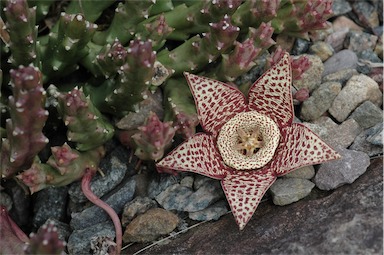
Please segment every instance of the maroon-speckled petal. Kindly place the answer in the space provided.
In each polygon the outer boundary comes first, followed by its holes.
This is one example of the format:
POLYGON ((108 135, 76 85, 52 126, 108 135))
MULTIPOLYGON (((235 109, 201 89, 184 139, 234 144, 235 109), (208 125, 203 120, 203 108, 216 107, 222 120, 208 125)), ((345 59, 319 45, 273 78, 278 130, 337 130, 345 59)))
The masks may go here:
POLYGON ((288 53, 285 53, 279 62, 267 71, 254 83, 250 89, 248 97, 249 97, 249 109, 254 110, 266 115, 275 121, 277 125, 281 128, 291 125, 294 117, 291 89, 292 78, 290 61, 288 53))
POLYGON ((210 135, 203 133, 198 133, 180 145, 159 162, 156 165, 159 170, 168 169, 193 172, 207 176, 216 179, 222 179, 230 169, 229 167, 224 164, 214 142, 214 138, 210 135))
POLYGON ((240 229, 243 229, 254 213, 264 194, 276 179, 276 177, 272 171, 265 169, 266 170, 238 171, 234 171, 226 176, 222 181, 222 186, 236 221, 240 229))
POLYGON ((279 145, 275 153, 275 156, 268 167, 274 170, 276 175, 279 176, 284 175, 294 170, 304 166, 318 164, 328 161, 338 159, 341 157, 339 154, 323 141, 313 132, 302 124, 294 123, 291 127, 287 127, 282 130, 282 137, 279 145))
POLYGON ((185 72, 185 75, 195 100, 196 105, 198 112, 200 123, 205 131, 215 136, 217 135, 223 124, 224 124, 236 114, 240 112, 247 111, 247 106, 245 96, 236 88, 230 86, 222 82, 191 74, 185 72))

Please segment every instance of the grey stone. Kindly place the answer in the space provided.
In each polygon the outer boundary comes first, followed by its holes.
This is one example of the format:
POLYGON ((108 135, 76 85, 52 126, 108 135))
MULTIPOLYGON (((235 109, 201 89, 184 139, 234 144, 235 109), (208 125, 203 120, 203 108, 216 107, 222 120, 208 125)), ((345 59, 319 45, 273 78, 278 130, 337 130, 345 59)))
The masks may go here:
POLYGON ((345 14, 351 11, 353 9, 347 0, 335 0, 334 2, 333 0, 332 11, 334 16, 337 16, 345 14))
POLYGON ((188 217, 193 220, 200 221, 218 220, 219 218, 228 212, 228 208, 227 207, 228 205, 226 201, 222 200, 219 201, 202 210, 194 212, 189 212, 188 217))
POLYGON ((122 225, 125 226, 131 222, 133 218, 135 218, 137 215, 145 213, 149 209, 157 207, 157 202, 147 197, 135 197, 132 201, 128 202, 124 207, 122 215, 122 225))
POLYGON ((383 122, 383 111, 377 106, 370 101, 365 101, 365 102, 355 109, 350 116, 350 118, 352 118, 364 129, 369 128, 379 123, 383 122))
POLYGON ((175 176, 173 175, 166 174, 162 174, 160 175, 155 175, 150 181, 148 185, 148 197, 153 199, 154 198, 169 187, 175 184, 178 184, 180 180, 180 175, 175 176))
POLYGON ((312 54, 314 54, 318 56, 323 62, 325 61, 334 54, 334 50, 331 45, 327 43, 322 41, 319 41, 310 46, 309 51, 312 54))
POLYGON ((350 149, 360 151, 362 151, 366 153, 370 156, 375 156, 383 153, 383 148, 382 143, 380 143, 381 138, 382 140, 382 133, 383 125, 382 123, 378 123, 373 127, 366 130, 360 133, 356 138, 353 143, 350 147, 350 149), (374 141, 378 144, 374 144, 368 140, 369 137, 372 140, 370 141, 374 141))
POLYGON ((333 101, 341 90, 341 84, 336 82, 328 82, 320 85, 312 94, 307 100, 302 103, 301 114, 301 118, 306 121, 313 120, 317 119, 327 111, 332 104, 333 101))
POLYGON ((12 207, 13 203, 11 198, 8 194, 4 192, 0 192, 0 204, 5 207, 6 207, 7 211, 10 211, 12 207))
POLYGON ((168 210, 172 210, 183 211, 186 206, 188 205, 189 201, 188 202, 189 197, 193 194, 193 190, 190 188, 181 185, 177 183, 171 186, 170 186, 158 195, 156 196, 156 200, 164 209, 168 210))
POLYGON ((311 64, 311 67, 305 71, 302 75, 302 78, 299 80, 294 80, 294 86, 298 89, 305 88, 309 89, 310 92, 316 89, 321 83, 321 79, 324 68, 323 64, 321 60, 318 56, 314 55, 313 55, 304 54, 300 56, 306 56, 311 64))
POLYGON ((315 184, 319 189, 326 190, 330 190, 335 189, 343 185, 352 183, 360 176, 365 172, 370 163, 369 157, 366 153, 352 150, 345 149, 341 147, 334 148, 339 152, 342 157, 341 159, 329 162, 323 163, 319 168, 314 179, 315 184))
POLYGON ((68 239, 71 233, 71 230, 69 225, 63 222, 57 220, 57 219, 49 218, 51 219, 47 219, 47 221, 43 224, 53 223, 57 230, 58 238, 60 240, 66 242, 68 239))
POLYGON ((279 205, 285 205, 290 204, 299 200, 305 197, 310 194, 311 190, 314 188, 315 184, 314 184, 308 180, 299 178, 278 178, 272 185, 270 188, 270 192, 271 192, 274 204, 279 205))
POLYGON ((30 226, 32 214, 31 206, 31 197, 20 185, 13 181, 9 180, 3 185, 9 192, 7 193, 11 198, 13 202, 13 207, 9 213, 11 217, 16 223, 20 227, 26 226, 30 226))
POLYGON ((314 177, 315 175, 315 170, 313 166, 311 165, 303 167, 302 167, 291 172, 283 176, 285 178, 295 178, 308 179, 308 180, 314 177))
POLYGON ((294 45, 291 52, 293 56, 294 55, 299 55, 307 52, 310 44, 310 41, 304 39, 298 38, 295 41, 294 45))
POLYGON ((354 75, 358 75, 358 72, 355 70, 357 69, 344 69, 327 75, 323 77, 323 82, 338 82, 342 84, 343 85, 354 75))
POLYGON ((358 53, 368 49, 373 50, 375 48, 378 38, 376 35, 374 35, 367 33, 359 31, 349 31, 347 35, 344 43, 344 47, 354 52, 358 53))
POLYGON ((358 60, 356 53, 350 50, 341 50, 335 54, 326 61, 324 63, 324 71, 322 74, 323 77, 332 73, 335 73, 341 70, 348 69, 356 69, 358 60))
POLYGON ((180 185, 190 188, 194 187, 193 186, 194 180, 193 176, 187 176, 185 177, 180 181, 180 185))
POLYGON ((163 235, 166 235, 172 232, 177 226, 179 222, 178 216, 166 210, 159 208, 154 208, 149 210, 145 213, 135 218, 127 227, 124 232, 123 239, 125 243, 134 242, 148 242, 153 241, 163 235))
POLYGON ((363 51, 358 53, 359 60, 357 68, 357 71, 364 74, 369 75, 374 68, 375 63, 379 65, 383 66, 382 61, 372 49, 368 49, 367 50, 363 50, 363 51))
POLYGON ((367 1, 355 1, 352 5, 353 10, 354 12, 357 16, 360 22, 366 27, 373 28, 379 26, 379 15, 375 7, 372 5, 367 1))
POLYGON ((114 226, 110 221, 104 222, 92 225, 84 229, 78 230, 74 230, 70 236, 67 243, 67 247, 69 254, 84 255, 92 254, 91 251, 91 240, 97 237, 109 237, 112 241, 115 237, 115 233, 114 226))
MULTIPOLYGON (((100 166, 105 176, 98 175, 100 174, 94 176, 90 184, 91 189, 96 196, 101 197, 114 188, 122 181, 127 171, 127 165, 119 160, 120 159, 114 156, 108 158, 108 164, 104 159, 100 166)), ((78 203, 86 202, 88 200, 83 193, 81 189, 81 182, 76 182, 71 185, 69 191, 70 198, 73 202, 78 203)))
MULTIPOLYGON (((71 227, 76 230, 83 229, 88 227, 108 220, 109 218, 108 214, 102 209, 94 205, 84 210, 80 213, 74 213, 70 222, 71 227)), ((122 187, 104 201, 118 214, 121 214, 123 209, 124 205, 133 199, 134 191, 135 193, 135 181, 131 179, 122 185, 122 187)))
POLYGON ((64 221, 66 216, 66 205, 68 194, 68 189, 67 185, 62 187, 50 187, 42 190, 38 192, 35 200, 33 209, 34 213, 32 221, 33 225, 37 228, 44 224, 48 219, 55 219, 60 221, 64 221))
POLYGON ((369 100, 379 106, 382 102, 382 93, 379 88, 377 83, 372 79, 365 75, 361 74, 354 76, 349 80, 345 86, 337 96, 329 109, 329 113, 339 121, 341 122, 345 120, 355 108, 363 102, 369 100))
MULTIPOLYGON (((329 44, 333 48, 335 52, 339 52, 343 50, 344 46, 344 42, 347 35, 349 31, 349 28, 347 27, 342 28, 344 29, 340 29, 335 31, 331 33, 326 37, 325 42, 329 44)), ((329 72, 329 69, 327 69, 327 72, 329 72)))

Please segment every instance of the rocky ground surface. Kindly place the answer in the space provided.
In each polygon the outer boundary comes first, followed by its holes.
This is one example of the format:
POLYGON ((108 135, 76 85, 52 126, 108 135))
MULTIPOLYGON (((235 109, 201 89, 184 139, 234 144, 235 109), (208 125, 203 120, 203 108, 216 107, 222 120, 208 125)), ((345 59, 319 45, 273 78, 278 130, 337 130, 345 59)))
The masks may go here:
MULTIPOLYGON (((148 254, 182 253, 205 254, 209 253, 248 254, 378 254, 382 254, 382 164, 383 142, 382 138, 383 124, 383 52, 382 1, 357 1, 335 0, 334 8, 335 16, 329 20, 329 29, 311 34, 311 41, 278 37, 279 42, 294 55, 307 55, 313 66, 294 85, 294 90, 304 88, 310 92, 309 97, 303 102, 295 98, 296 121, 304 123, 338 151, 343 156, 341 160, 303 168, 291 173, 275 182, 244 231, 239 232, 232 215, 228 214, 228 206, 219 182, 202 176, 186 173, 175 176, 156 174, 153 164, 139 163, 129 150, 114 141, 107 143, 107 154, 100 166, 106 177, 96 176, 91 185, 93 191, 116 210, 121 216, 124 229, 124 243, 133 244, 123 252, 130 254, 157 240, 172 236, 181 231, 186 231, 164 244, 142 252, 148 254), (205 223, 198 227, 189 229, 193 224, 211 220, 216 222, 205 223)), ((7 205, 13 219, 25 230, 36 230, 49 219, 56 220, 62 240, 66 240, 69 254, 89 254, 92 248, 102 244, 106 237, 115 238, 113 224, 102 210, 89 203, 82 193, 78 182, 66 187, 45 189, 30 197, 14 182, 10 181, 4 184, 5 191, 0 193, 2 203, 7 205)), ((261 72, 261 68, 256 68, 240 79, 239 83, 255 80, 261 72)), ((132 119, 140 119, 139 115, 132 119)))

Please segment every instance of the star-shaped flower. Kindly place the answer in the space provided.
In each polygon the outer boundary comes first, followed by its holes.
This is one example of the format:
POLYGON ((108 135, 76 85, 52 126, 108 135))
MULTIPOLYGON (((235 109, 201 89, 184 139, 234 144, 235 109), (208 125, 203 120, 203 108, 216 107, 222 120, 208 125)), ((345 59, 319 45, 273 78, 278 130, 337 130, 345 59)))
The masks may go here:
POLYGON ((305 126, 293 122, 294 115, 291 91, 292 78, 289 54, 285 53, 279 62, 259 78, 251 87, 247 98, 236 88, 221 82, 187 73, 185 75, 195 100, 200 123, 205 132, 196 134, 175 149, 157 164, 157 168, 161 171, 170 171, 174 170, 194 172, 216 179, 220 179, 225 194, 239 228, 243 229, 252 216, 264 194, 277 178, 303 166, 317 164, 327 161, 340 158, 339 154, 321 140, 318 136, 305 126))

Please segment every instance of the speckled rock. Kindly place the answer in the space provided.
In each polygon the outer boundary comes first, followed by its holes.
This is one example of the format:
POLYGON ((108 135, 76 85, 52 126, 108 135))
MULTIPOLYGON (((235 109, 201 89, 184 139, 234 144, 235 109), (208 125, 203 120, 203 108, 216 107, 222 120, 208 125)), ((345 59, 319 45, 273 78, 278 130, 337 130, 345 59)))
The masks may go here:
POLYGON ((345 28, 347 28, 350 30, 348 31, 354 30, 359 31, 363 31, 363 28, 359 26, 352 20, 345 16, 339 16, 332 22, 332 26, 335 31, 342 30, 345 28))
POLYGON ((364 129, 369 128, 379 123, 383 122, 383 110, 381 109, 370 101, 366 101, 363 103, 353 111, 350 117, 354 119, 364 129))
POLYGON ((37 228, 44 224, 49 218, 56 219, 60 221, 64 221, 66 216, 66 203, 68 195, 68 186, 62 187, 52 187, 44 189, 37 193, 33 209, 34 213, 32 221, 33 225, 37 228))
POLYGON ((272 185, 269 189, 272 195, 273 203, 277 205, 285 205, 290 204, 299 200, 307 196, 311 191, 314 188, 315 184, 306 179, 296 178, 278 178, 272 185))
POLYGON ((353 9, 347 0, 336 0, 334 1, 333 2, 332 9, 334 17, 335 16, 337 16, 345 14, 351 11, 353 9))
POLYGON ((357 69, 358 72, 369 75, 368 74, 375 68, 378 68, 374 66, 376 66, 381 67, 382 69, 383 65, 382 61, 372 49, 367 49, 362 51, 357 54, 359 59, 359 63, 357 69))
POLYGON ((332 116, 336 118, 340 122, 344 121, 355 108, 364 101, 369 100, 379 106, 382 102, 382 94, 376 82, 366 75, 361 74, 354 76, 348 81, 346 85, 337 96, 329 110, 332 116))
POLYGON ((354 52, 358 53, 368 49, 374 50, 375 47, 378 39, 379 38, 375 35, 359 31, 349 31, 347 35, 344 43, 344 47, 354 52))
POLYGON ((336 31, 334 31, 328 35, 327 36, 325 40, 325 42, 329 44, 333 48, 335 52, 337 52, 341 51, 344 47, 344 42, 347 35, 349 31, 349 28, 345 27, 342 29, 340 29, 336 31))
POLYGON ((315 170, 313 166, 311 165, 303 167, 302 167, 291 172, 283 176, 285 178, 295 178, 308 179, 308 180, 314 177, 315 175, 315 170))
POLYGON ((319 41, 310 46, 309 51, 311 54, 315 54, 316 55, 324 62, 325 61, 334 54, 334 51, 331 45, 327 43, 322 41, 319 41))
POLYGON ((189 212, 188 217, 193 220, 200 221, 218 220, 219 218, 228 212, 228 205, 226 201, 222 200, 219 201, 202 210, 194 212, 189 212))
POLYGON ((13 203, 11 198, 8 194, 4 192, 0 192, 0 204, 6 207, 7 210, 10 211, 12 207, 13 203))
POLYGON ((359 20, 363 25, 367 27, 372 28, 379 26, 379 15, 377 11, 373 5, 371 5, 371 3, 367 1, 354 1, 352 5, 353 12, 356 13, 359 20))
POLYGON ((105 222, 93 225, 81 230, 74 230, 69 237, 67 244, 67 248, 70 254, 74 254, 78 255, 83 254, 91 254, 91 239, 98 237, 107 237, 114 241, 115 235, 115 231, 112 222, 105 222))
POLYGON ((148 197, 153 199, 154 198, 169 187, 175 184, 178 184, 180 180, 180 176, 182 175, 178 175, 176 176, 167 174, 163 174, 157 175, 157 174, 151 178, 149 183, 148 186, 148 197))
POLYGON ((291 53, 293 54, 291 55, 298 55, 303 54, 307 52, 310 44, 310 41, 304 39, 298 38, 297 38, 294 43, 291 53))
POLYGON ((165 209, 168 210, 172 210, 183 211, 186 206, 188 205, 189 201, 188 202, 189 197, 193 194, 193 190, 190 188, 181 185, 177 183, 177 184, 172 185, 170 186, 158 195, 155 198, 158 203, 165 209))
POLYGON ((184 177, 182 180, 181 178, 180 185, 190 188, 194 187, 193 186, 194 180, 194 177, 192 176, 188 176, 184 177))
POLYGON ((333 81, 334 82, 338 82, 342 84, 343 85, 354 75, 358 75, 359 73, 355 70, 357 69, 344 69, 333 73, 331 73, 323 77, 322 81, 325 82, 329 82, 333 81))
POLYGON ((350 149, 364 152, 368 154, 370 156, 375 156, 383 153, 382 137, 383 123, 378 123, 373 127, 366 130, 360 133, 356 138, 353 143, 350 147, 350 149), (372 143, 372 141, 376 141, 376 144, 372 143), (368 139, 369 137, 371 140, 370 142, 368 139), (373 137, 377 137, 374 140, 373 137))
MULTIPOLYGON (((121 162, 119 158, 112 156, 113 157, 108 157, 109 161, 103 160, 99 168, 103 170, 104 176, 98 174, 93 177, 90 185, 93 192, 96 196, 101 197, 114 188, 122 181, 127 171, 127 166, 125 163, 121 162)), ((88 200, 84 195, 81 189, 81 181, 74 183, 70 186, 69 193, 71 200, 76 203, 80 203, 88 201, 88 200)))
POLYGON ((369 157, 366 153, 352 150, 345 149, 341 147, 337 147, 336 150, 341 154, 342 158, 334 161, 323 163, 319 168, 314 179, 315 184, 319 189, 326 190, 330 190, 334 189, 343 185, 352 183, 360 176, 365 172, 370 163, 369 157))
MULTIPOLYGON (((74 213, 70 222, 71 227, 76 230, 83 229, 102 222, 108 221, 109 217, 106 212, 97 206, 94 205, 84 210, 80 213, 74 213)), ((117 214, 121 214, 123 209, 124 205, 133 199, 133 197, 135 190, 135 181, 131 179, 127 181, 113 194, 106 199, 105 198, 105 202, 113 208, 117 214)))
POLYGON ((121 221, 123 226, 125 226, 129 224, 137 215, 142 214, 149 210, 149 209, 157 207, 157 202, 147 197, 135 197, 134 199, 125 205, 123 211, 122 215, 122 219, 121 221))
POLYGON ((178 216, 166 210, 159 208, 154 208, 149 210, 145 213, 136 217, 126 228, 123 237, 124 242, 128 243, 131 242, 148 242, 153 241, 163 235, 167 235, 174 230, 179 222, 178 216))
POLYGON ((292 81, 294 82, 294 86, 298 89, 305 88, 309 89, 310 92, 316 89, 321 83, 321 79, 324 68, 323 64, 321 60, 318 56, 314 55, 303 54, 302 56, 306 56, 309 60, 311 62, 311 66, 307 71, 303 73, 302 78, 303 79, 292 81))
POLYGON ((326 112, 332 104, 334 100, 341 90, 342 85, 337 82, 328 82, 320 85, 317 89, 313 91, 312 95, 305 101, 302 103, 301 114, 301 118, 306 121, 314 120, 318 118, 326 112))
MULTIPOLYGON (((47 221, 43 224, 53 223, 55 226, 56 227, 59 240, 61 240, 65 242, 67 241, 72 231, 71 230, 69 225, 63 222, 59 221, 56 219, 55 219, 49 218, 51 219, 47 219, 47 221)), ((40 228, 42 228, 41 226, 40 228)))
POLYGON ((338 72, 338 71, 346 69, 356 69, 358 60, 356 53, 350 50, 343 50, 339 52, 338 52, 328 59, 324 64, 324 72, 322 73, 323 77, 329 74, 338 72))

